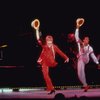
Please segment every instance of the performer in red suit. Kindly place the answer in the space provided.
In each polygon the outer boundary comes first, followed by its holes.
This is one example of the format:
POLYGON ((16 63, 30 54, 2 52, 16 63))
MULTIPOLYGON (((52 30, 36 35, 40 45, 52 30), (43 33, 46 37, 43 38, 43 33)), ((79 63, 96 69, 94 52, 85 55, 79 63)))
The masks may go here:
POLYGON ((65 54, 54 44, 53 43, 53 37, 51 35, 47 35, 46 38, 46 43, 43 45, 40 39, 39 34, 39 30, 37 27, 36 32, 36 37, 38 42, 41 46, 42 47, 42 51, 39 58, 37 62, 42 66, 42 70, 45 81, 47 86, 47 90, 51 92, 49 94, 55 93, 55 90, 49 75, 49 67, 54 67, 58 64, 57 63, 55 60, 55 54, 57 53, 66 60, 64 61, 67 62, 69 61, 69 59, 66 54, 65 54))
POLYGON ((69 59, 58 47, 54 44, 53 43, 53 37, 49 35, 47 36, 46 37, 46 43, 44 46, 40 40, 38 40, 39 43, 42 47, 43 48, 39 58, 37 62, 40 64, 41 64, 42 68, 43 75, 47 85, 47 90, 53 91, 51 93, 50 91, 50 95, 54 90, 55 92, 54 87, 49 76, 49 67, 54 67, 58 64, 57 63, 55 60, 55 54, 57 53, 66 60, 64 61, 67 62, 69 61, 69 59))

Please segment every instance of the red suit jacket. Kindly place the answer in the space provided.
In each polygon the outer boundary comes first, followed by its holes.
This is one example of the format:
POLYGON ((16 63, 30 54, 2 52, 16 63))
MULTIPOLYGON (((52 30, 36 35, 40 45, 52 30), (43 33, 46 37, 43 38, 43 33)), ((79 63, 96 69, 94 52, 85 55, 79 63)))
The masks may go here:
MULTIPOLYGON (((42 45, 42 42, 39 40, 38 42, 42 47, 43 48, 39 58, 37 62, 41 65, 45 64, 49 67, 55 67, 57 65, 57 61, 56 63, 52 50, 45 44, 46 45, 42 45)), ((58 54, 66 60, 67 59, 69 58, 58 48, 55 44, 53 44, 54 52, 55 55, 57 53, 58 54)))

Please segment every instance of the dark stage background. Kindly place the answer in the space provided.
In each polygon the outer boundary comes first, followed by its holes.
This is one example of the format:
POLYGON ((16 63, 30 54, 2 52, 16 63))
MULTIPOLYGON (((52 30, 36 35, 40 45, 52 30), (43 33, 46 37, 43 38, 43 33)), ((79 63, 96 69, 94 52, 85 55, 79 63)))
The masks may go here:
MULTIPOLYGON (((100 34, 100 16, 99 11, 100 7, 98 2, 94 2, 92 1, 88 2, 84 2, 76 0, 71 1, 71 0, 68 1, 64 0, 30 0, 1 0, 0 3, 0 44, 1 46, 5 44, 9 45, 5 48, 1 48, 1 51, 3 51, 3 58, 0 62, 0 87, 4 87, 29 86, 34 86, 32 87, 39 86, 45 86, 45 83, 42 75, 41 68, 36 62, 41 51, 41 47, 37 43, 34 31, 31 26, 31 22, 37 17, 40 21, 40 31, 42 32, 42 36, 44 39, 46 35, 49 34, 53 35, 54 39, 54 43, 57 44, 60 49, 67 54, 68 54, 67 49, 67 34, 71 32, 74 32, 75 28, 75 20, 79 17, 83 17, 85 20, 85 22, 81 29, 80 37, 82 38, 85 34, 86 35, 90 36, 90 44, 93 46, 95 54, 98 55, 100 52, 99 42, 100 42, 99 36, 100 34), (11 66, 17 66, 12 68, 11 67, 11 66)), ((63 59, 58 56, 57 55, 58 66, 55 68, 51 68, 50 70, 50 74, 52 79, 54 83, 54 85, 81 85, 77 77, 76 70, 68 64, 63 64, 63 59)), ((86 69, 88 83, 93 85, 94 84, 100 84, 100 70, 96 70, 96 65, 92 62, 90 62, 86 69)))

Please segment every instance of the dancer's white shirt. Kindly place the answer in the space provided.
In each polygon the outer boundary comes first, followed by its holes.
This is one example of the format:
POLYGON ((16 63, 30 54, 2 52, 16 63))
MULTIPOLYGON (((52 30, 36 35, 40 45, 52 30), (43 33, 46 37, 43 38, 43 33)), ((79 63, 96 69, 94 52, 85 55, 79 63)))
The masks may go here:
POLYGON ((79 57, 79 58, 83 59, 84 63, 88 64, 86 63, 88 63, 90 59, 89 56, 91 56, 91 57, 96 64, 99 64, 99 62, 93 51, 93 48, 88 44, 87 46, 83 46, 83 48, 81 48, 81 45, 79 41, 80 41, 79 35, 79 31, 78 27, 75 31, 75 38, 78 45, 79 57))

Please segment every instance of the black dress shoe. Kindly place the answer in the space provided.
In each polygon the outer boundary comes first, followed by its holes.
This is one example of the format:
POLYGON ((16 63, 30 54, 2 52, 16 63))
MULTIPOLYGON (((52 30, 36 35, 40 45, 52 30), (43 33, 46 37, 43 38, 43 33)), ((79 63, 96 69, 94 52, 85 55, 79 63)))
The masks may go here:
POLYGON ((54 93, 55 95, 55 90, 51 90, 50 93, 47 94, 53 94, 54 93))

